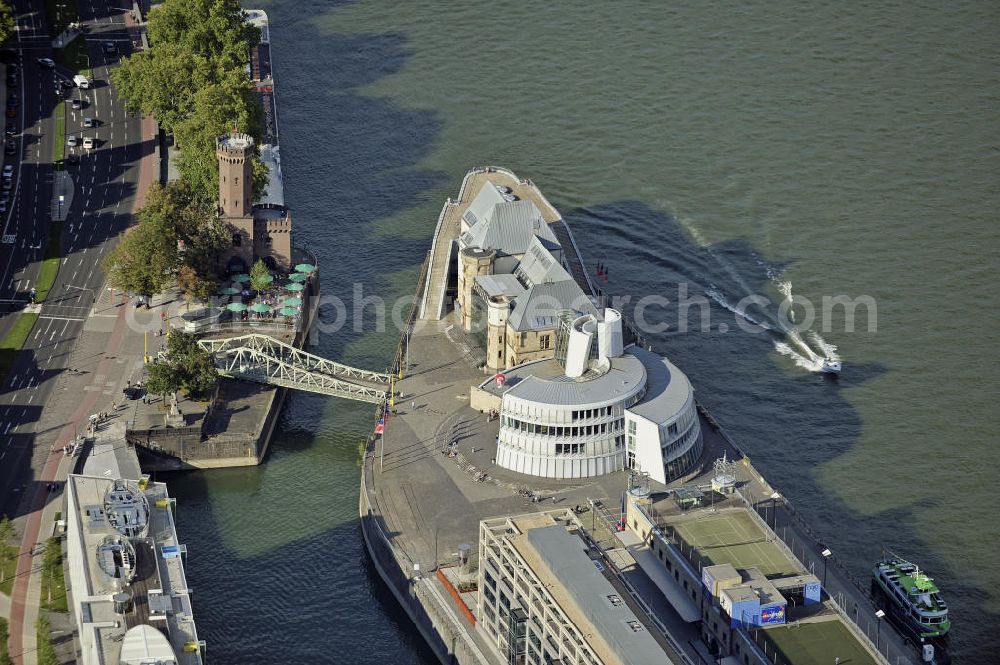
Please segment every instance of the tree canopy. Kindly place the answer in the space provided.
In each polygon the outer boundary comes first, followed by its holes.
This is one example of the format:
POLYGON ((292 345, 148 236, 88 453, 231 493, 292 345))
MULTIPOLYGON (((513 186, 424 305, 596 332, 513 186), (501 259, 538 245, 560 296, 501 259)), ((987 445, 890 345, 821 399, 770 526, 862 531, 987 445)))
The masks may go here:
POLYGON ((113 287, 149 297, 169 286, 178 275, 178 270, 186 265, 198 276, 198 283, 187 280, 186 288, 194 297, 202 299, 208 287, 206 283, 214 279, 213 271, 219 254, 229 242, 229 235, 212 210, 197 198, 192 188, 182 181, 174 181, 165 186, 154 184, 149 190, 145 204, 137 213, 138 224, 125 234, 120 242, 104 259, 102 264, 113 287), (183 245, 183 251, 179 251, 178 240, 183 245))
POLYGON ((168 341, 166 359, 148 366, 148 376, 145 387, 151 393, 164 395, 183 389, 191 397, 206 397, 213 390, 218 378, 218 374, 210 354, 197 345, 197 335, 174 330, 170 335, 168 341))
POLYGON ((251 268, 250 273, 250 285, 254 290, 259 291, 266 289, 271 282, 270 277, 270 273, 266 265, 263 260, 258 259, 251 268))
POLYGON ((0 0, 0 44, 5 43, 14 31, 15 27, 15 23, 13 13, 10 4, 7 0, 0 0))
MULTIPOLYGON (((218 166, 215 154, 216 138, 238 124, 239 128, 259 141, 262 127, 260 106, 246 69, 250 51, 259 38, 259 29, 248 24, 237 0, 167 0, 149 13, 148 32, 153 47, 126 58, 110 75, 131 111, 155 115, 162 128, 174 133, 180 153, 178 165, 182 177, 191 187, 194 195, 205 202, 215 202, 218 191, 218 166)), ((260 195, 266 182, 266 168, 255 155, 254 172, 255 195, 260 195)))

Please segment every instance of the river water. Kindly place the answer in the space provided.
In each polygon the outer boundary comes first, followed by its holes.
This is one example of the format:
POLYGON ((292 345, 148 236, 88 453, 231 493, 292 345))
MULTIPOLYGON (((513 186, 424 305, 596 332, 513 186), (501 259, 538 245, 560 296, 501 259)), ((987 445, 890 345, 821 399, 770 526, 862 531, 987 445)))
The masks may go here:
MULTIPOLYGON (((1000 85, 1000 8, 988 2, 746 2, 726 7, 700 3, 464 3, 275 1, 262 5, 270 13, 287 202, 294 210, 295 238, 319 256, 324 292, 342 297, 349 310, 364 296, 410 294, 441 204, 473 165, 502 164, 535 181, 571 223, 588 263, 608 265, 608 295, 657 295, 672 301, 645 309, 648 322, 670 326, 649 339, 689 374, 700 398, 736 437, 766 476, 798 506, 842 563, 862 578, 883 546, 916 560, 937 578, 952 609, 958 662, 988 662, 1000 645, 1000 566, 990 443, 997 430, 996 229, 1000 85), (789 293, 817 304, 813 330, 792 334, 774 304, 745 311, 770 331, 751 333, 731 309, 752 293, 778 302, 789 293), (847 332, 842 312, 822 326, 820 299, 842 295, 875 301, 877 330, 869 330, 863 306, 854 332, 847 332), (711 303, 709 330, 701 330, 698 307, 679 314, 678 285, 711 303), (823 355, 838 355, 845 367, 838 382, 813 371, 823 355)), ((214 663, 431 663, 430 655, 367 563, 357 524, 358 448, 371 427, 370 407, 298 393, 290 396, 267 462, 262 467, 169 476, 182 537, 188 544, 198 623, 214 663)), ((362 329, 320 335, 315 352, 362 366, 385 367, 396 341, 395 331, 377 332, 370 308, 362 329)))

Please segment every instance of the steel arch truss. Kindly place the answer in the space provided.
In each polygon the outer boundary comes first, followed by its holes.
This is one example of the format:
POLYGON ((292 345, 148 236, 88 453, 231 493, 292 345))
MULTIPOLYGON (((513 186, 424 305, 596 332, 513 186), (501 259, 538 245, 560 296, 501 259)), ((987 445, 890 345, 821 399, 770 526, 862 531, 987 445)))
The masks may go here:
POLYGON ((201 347, 213 354, 217 369, 224 376, 379 404, 387 398, 386 389, 390 380, 389 374, 355 368, 321 358, 264 335, 247 335, 224 339, 203 339, 198 342, 201 347))

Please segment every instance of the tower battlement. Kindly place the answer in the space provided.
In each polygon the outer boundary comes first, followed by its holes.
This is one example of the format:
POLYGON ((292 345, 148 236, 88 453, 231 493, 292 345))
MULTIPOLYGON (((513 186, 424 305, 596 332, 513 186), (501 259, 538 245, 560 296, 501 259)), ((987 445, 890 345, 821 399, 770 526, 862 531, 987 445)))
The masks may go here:
POLYGON ((217 138, 217 155, 220 160, 225 159, 247 159, 254 153, 254 140, 250 135, 243 133, 231 133, 217 138))

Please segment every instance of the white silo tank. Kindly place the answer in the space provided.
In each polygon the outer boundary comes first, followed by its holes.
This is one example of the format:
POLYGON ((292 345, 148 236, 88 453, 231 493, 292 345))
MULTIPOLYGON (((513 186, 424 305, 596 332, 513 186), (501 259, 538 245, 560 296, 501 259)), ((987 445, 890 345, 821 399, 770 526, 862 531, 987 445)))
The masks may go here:
POLYGON ((572 378, 578 378, 586 372, 589 360, 590 352, 596 327, 593 317, 586 315, 574 320, 570 330, 567 351, 565 375, 572 378))
POLYGON ((598 323, 598 357, 603 361, 609 358, 618 357, 623 354, 623 334, 621 313, 617 310, 607 307, 604 311, 604 320, 598 323))

